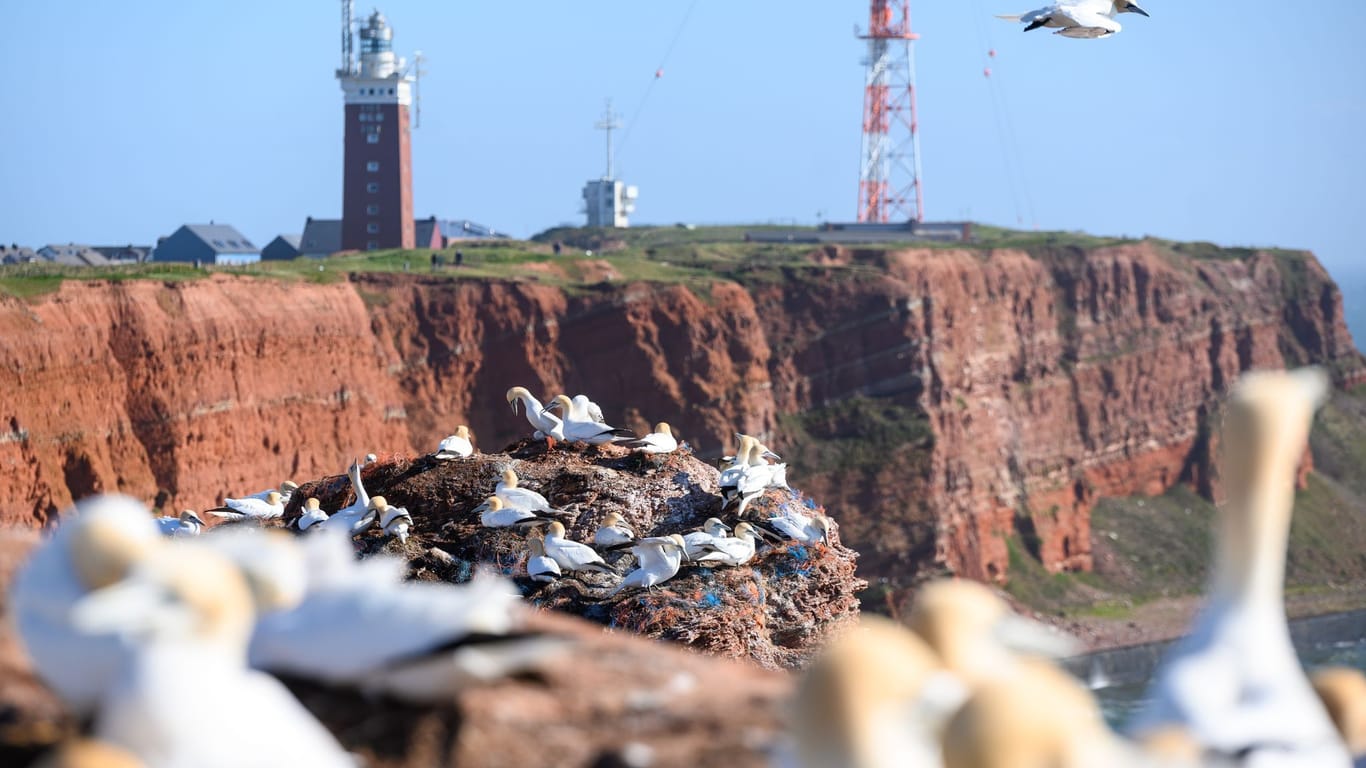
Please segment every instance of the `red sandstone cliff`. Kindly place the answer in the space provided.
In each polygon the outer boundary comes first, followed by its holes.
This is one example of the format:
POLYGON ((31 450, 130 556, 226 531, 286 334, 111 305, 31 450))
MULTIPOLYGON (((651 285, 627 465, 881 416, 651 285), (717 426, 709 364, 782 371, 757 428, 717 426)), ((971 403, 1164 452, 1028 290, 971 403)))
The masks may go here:
POLYGON ((224 495, 338 472, 354 455, 371 451, 427 452, 459 423, 469 423, 484 449, 497 450, 527 429, 502 400, 507 387, 521 383, 536 393, 587 392, 608 407, 610 421, 638 428, 665 418, 704 455, 730 447, 733 430, 765 434, 794 461, 792 483, 821 500, 841 522, 844 541, 862 552, 864 573, 900 580, 933 563, 978 578, 1001 578, 1007 563, 1005 535, 1023 533, 1050 569, 1086 569, 1090 563, 1089 509, 1100 495, 1158 492, 1181 480, 1208 487, 1208 424, 1219 395, 1242 368, 1315 362, 1329 364, 1344 384, 1362 379, 1363 366, 1344 324, 1340 293, 1312 256, 1258 253, 1191 259, 1153 241, 1099 249, 861 251, 827 248, 781 276, 735 273, 700 295, 676 284, 599 285, 567 292, 544 285, 392 274, 358 275, 345 284, 313 285, 221 276, 194 282, 77 283, 34 302, 0 298, 0 520, 45 520, 80 494, 117 489, 173 507, 208 507, 224 495))

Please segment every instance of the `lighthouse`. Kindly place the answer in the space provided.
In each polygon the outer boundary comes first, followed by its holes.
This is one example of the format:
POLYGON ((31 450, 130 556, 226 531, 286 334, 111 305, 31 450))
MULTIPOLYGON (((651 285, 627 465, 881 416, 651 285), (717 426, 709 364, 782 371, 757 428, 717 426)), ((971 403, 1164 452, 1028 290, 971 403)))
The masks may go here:
POLYGON ((415 243, 413 209, 409 111, 412 100, 412 80, 403 73, 404 62, 393 53, 393 31, 382 14, 376 10, 359 30, 359 61, 353 61, 350 54, 349 2, 344 2, 343 65, 336 73, 344 93, 345 115, 341 247, 345 250, 372 250, 380 248, 413 248, 415 243))

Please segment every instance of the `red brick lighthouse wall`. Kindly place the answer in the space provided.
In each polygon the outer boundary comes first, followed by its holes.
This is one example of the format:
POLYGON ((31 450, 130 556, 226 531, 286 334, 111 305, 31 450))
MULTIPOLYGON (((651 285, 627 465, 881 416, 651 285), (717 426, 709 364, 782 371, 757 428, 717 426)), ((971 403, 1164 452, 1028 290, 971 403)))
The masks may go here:
POLYGON ((361 250, 380 248, 414 248, 414 227, 409 114, 409 106, 395 102, 385 104, 346 104, 345 113, 342 248, 361 250))

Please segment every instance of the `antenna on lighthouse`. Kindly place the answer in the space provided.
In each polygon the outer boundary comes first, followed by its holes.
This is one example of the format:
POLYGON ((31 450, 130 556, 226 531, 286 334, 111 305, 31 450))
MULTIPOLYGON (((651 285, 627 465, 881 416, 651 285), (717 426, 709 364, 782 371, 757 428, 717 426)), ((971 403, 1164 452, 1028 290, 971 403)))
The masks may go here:
POLYGON ((924 216, 917 117, 913 43, 919 36, 911 30, 909 0, 871 0, 869 29, 860 38, 868 41, 867 75, 865 80, 861 164, 857 221, 885 223, 893 219, 921 222, 924 216))
POLYGON ((353 0, 341 0, 342 9, 341 67, 336 70, 336 76, 340 78, 352 75, 355 71, 352 28, 353 8, 353 0))

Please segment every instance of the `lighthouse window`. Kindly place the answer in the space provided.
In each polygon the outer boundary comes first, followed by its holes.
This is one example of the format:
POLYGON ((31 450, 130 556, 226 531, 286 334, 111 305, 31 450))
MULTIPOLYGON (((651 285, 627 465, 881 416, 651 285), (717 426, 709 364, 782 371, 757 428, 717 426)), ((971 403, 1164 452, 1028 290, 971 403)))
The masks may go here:
POLYGON ((367 224, 367 233, 374 234, 378 234, 380 230, 380 226, 377 222, 372 222, 367 224))
POLYGON ((379 214, 380 210, 380 206, 376 204, 368 205, 366 211, 368 215, 375 215, 379 214))
POLYGON ((367 143, 375 144, 379 143, 379 133, 370 133, 366 135, 367 143))
POLYGON ((367 172, 377 172, 379 169, 379 161, 367 161, 366 168, 367 172))
POLYGON ((379 190, 379 183, 375 182, 368 183, 366 188, 368 193, 377 193, 379 190))

